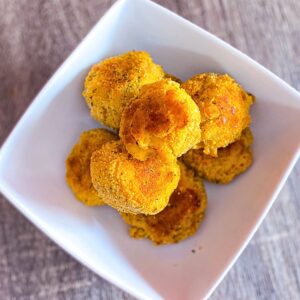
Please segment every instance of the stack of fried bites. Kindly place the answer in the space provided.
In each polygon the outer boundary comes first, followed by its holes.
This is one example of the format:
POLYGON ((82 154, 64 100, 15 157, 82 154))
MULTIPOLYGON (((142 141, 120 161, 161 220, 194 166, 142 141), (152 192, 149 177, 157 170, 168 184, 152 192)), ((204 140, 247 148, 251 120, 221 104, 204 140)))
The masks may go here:
POLYGON ((66 161, 66 179, 75 196, 86 205, 101 205, 106 204, 118 210, 123 219, 130 227, 130 235, 135 238, 148 238, 156 244, 176 243, 194 234, 199 227, 205 213, 207 198, 202 178, 212 182, 227 183, 250 166, 252 162, 251 146, 253 139, 249 126, 251 121, 249 110, 255 98, 244 91, 240 85, 227 75, 208 73, 196 75, 182 84, 178 78, 164 72, 163 68, 155 63, 147 52, 139 51, 133 51, 103 60, 92 67, 85 80, 83 95, 90 109, 91 115, 95 120, 117 131, 119 135, 102 128, 93 129, 82 133, 77 144, 73 148, 66 161))

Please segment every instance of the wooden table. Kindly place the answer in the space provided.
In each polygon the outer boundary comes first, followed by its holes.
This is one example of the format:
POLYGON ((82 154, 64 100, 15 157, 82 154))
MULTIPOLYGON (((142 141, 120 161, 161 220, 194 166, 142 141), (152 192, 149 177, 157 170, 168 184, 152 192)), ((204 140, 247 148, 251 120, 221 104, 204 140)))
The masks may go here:
MULTIPOLYGON (((84 36, 95 22, 101 17, 114 1, 102 0, 58 0, 54 1, 0 0, 0 143, 4 140, 38 91, 84 36)), ((1 195, 0 202, 0 299, 133 299, 133 298, 88 270, 62 251, 20 214, 1 195)), ((227 0, 158 0, 158 2, 216 35, 247 54, 271 70, 299 90, 300 86, 300 0, 243 0, 239 1, 227 0)), ((247 248, 225 279, 213 294, 211 299, 300 299, 300 162, 298 162, 271 211, 247 248)))

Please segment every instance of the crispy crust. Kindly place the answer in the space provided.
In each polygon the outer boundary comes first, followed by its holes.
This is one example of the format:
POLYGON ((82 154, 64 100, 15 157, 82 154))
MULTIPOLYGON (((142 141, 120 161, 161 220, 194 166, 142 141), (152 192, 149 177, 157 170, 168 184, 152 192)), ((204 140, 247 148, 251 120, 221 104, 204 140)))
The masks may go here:
POLYGON ((237 176, 248 169, 251 165, 253 161, 253 157, 251 147, 250 147, 253 142, 253 137, 250 128, 244 130, 240 139, 224 148, 218 149, 218 157, 214 157, 204 154, 202 149, 191 150, 185 154, 182 158, 185 163, 196 171, 202 177, 212 182, 221 183, 225 184, 230 182, 237 176))
POLYGON ((80 137, 78 142, 75 144, 66 161, 66 180, 68 184, 72 190, 77 199, 86 204, 91 206, 98 205, 103 205, 104 203, 101 197, 99 197, 97 193, 92 184, 90 173, 90 161, 92 153, 96 150, 100 148, 105 143, 117 139, 117 136, 110 132, 104 129, 94 129, 87 131, 83 132, 80 137))
POLYGON ((165 78, 168 79, 169 79, 176 82, 180 84, 182 84, 182 80, 176 76, 168 73, 165 73, 165 78))
POLYGON ((168 206, 161 212, 153 216, 140 215, 121 213, 121 215, 124 220, 130 227, 130 235, 134 238, 147 238, 151 240, 156 244, 163 244, 176 243, 187 238, 195 233, 203 220, 207 203, 207 199, 204 186, 200 177, 195 175, 195 173, 180 163, 181 177, 177 188, 172 194, 168 206))
POLYGON ((200 141, 201 134, 200 129, 200 113, 198 107, 187 93, 181 89, 179 83, 167 79, 143 86, 140 95, 125 108, 122 115, 120 127, 120 137, 128 152, 136 158, 140 160, 144 160, 154 154, 157 149, 165 152, 169 152, 178 157, 190 149, 200 141))
POLYGON ((209 155, 216 156, 218 148, 225 147, 232 143, 240 137, 242 131, 250 125, 251 119, 249 112, 250 107, 254 100, 253 96, 245 92, 241 86, 235 82, 235 80, 226 74, 205 73, 193 76, 192 78, 182 84, 182 86, 191 96, 197 104, 201 113, 201 122, 202 138, 199 147, 204 149, 204 153, 209 155))
POLYGON ((135 159, 129 154, 121 143, 115 141, 106 144, 92 155, 91 164, 91 175, 93 184, 99 195, 109 205, 120 211, 134 213, 155 214, 164 209, 168 202, 170 196, 177 186, 180 175, 179 167, 174 157, 158 153, 154 156, 143 162, 135 159))
POLYGON ((164 78, 164 72, 162 67, 154 63, 148 53, 143 51, 132 51, 124 54, 106 59, 94 65, 89 72, 85 81, 83 94, 90 109, 92 117, 98 121, 112 128, 119 129, 121 114, 125 106, 129 103, 131 99, 138 95, 142 86, 164 78))

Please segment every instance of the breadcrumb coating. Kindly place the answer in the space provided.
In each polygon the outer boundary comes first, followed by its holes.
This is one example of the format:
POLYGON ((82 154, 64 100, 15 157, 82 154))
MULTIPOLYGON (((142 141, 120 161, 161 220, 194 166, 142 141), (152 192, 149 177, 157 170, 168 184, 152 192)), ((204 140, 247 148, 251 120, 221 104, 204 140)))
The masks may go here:
POLYGON ((190 79, 182 84, 182 86, 194 100, 197 104, 201 113, 201 127, 202 135, 201 142, 198 146, 204 149, 204 153, 208 155, 217 156, 218 148, 225 147, 232 143, 240 137, 242 131, 250 125, 251 119, 249 111, 250 107, 254 101, 254 97, 244 91, 242 87, 232 78, 226 74, 205 73, 194 76, 190 79))
POLYGON ((171 196, 168 206, 161 212, 153 216, 149 216, 140 214, 137 215, 133 214, 120 213, 126 223, 130 226, 129 232, 131 237, 136 238, 147 238, 157 245, 175 243, 187 238, 195 233, 203 220, 207 203, 207 199, 204 186, 200 177, 196 175, 193 171, 184 166, 184 164, 180 163, 181 176, 178 186, 171 196))
POLYGON ((105 143, 113 140, 117 140, 117 136, 107 130, 98 128, 99 129, 94 129, 83 132, 80 136, 79 141, 75 144, 66 161, 66 180, 77 199, 85 204, 90 206, 99 205, 103 205, 104 203, 101 197, 99 197, 97 192, 94 188, 92 184, 90 173, 90 162, 92 154, 95 150, 99 149, 105 143))
POLYGON ((163 153, 158 153, 145 161, 140 161, 133 158, 119 141, 114 141, 104 145, 101 149, 93 153, 91 161, 91 175, 93 184, 100 197, 105 200, 105 203, 120 211, 131 213, 156 214, 165 208, 168 203, 170 196, 177 186, 180 175, 180 170, 175 158, 172 156, 168 156, 163 153))
POLYGON ((253 142, 253 137, 250 128, 246 128, 243 132, 240 139, 224 148, 220 148, 218 151, 218 157, 214 157, 204 154, 203 149, 189 150, 182 158, 185 163, 196 171, 202 177, 212 182, 225 184, 230 182, 237 176, 248 169, 251 165, 253 161, 253 157, 251 147, 250 147, 253 142))
POLYGON ((119 129, 121 114, 124 108, 132 99, 138 95, 142 86, 159 80, 164 77, 164 72, 161 66, 154 63, 148 53, 144 51, 131 51, 124 54, 106 59, 94 65, 89 72, 85 80, 83 95, 90 109, 92 118, 112 128, 119 129))
POLYGON ((143 161, 155 154, 156 150, 168 152, 178 157, 190 149, 199 142, 201 137, 200 124, 200 112, 198 107, 188 94, 181 88, 179 84, 168 79, 165 79, 154 83, 146 85, 142 88, 139 96, 135 99, 124 109, 121 120, 120 129, 120 137, 128 152, 135 158, 143 161))
POLYGON ((253 159, 252 148, 253 136, 249 127, 251 123, 250 109, 255 100, 254 96, 248 93, 228 74, 205 73, 195 75, 185 82, 173 75, 165 72, 161 66, 155 63, 146 51, 131 51, 123 54, 105 59, 92 66, 85 80, 83 94, 92 118, 109 127, 117 130, 119 136, 107 130, 98 128, 83 132, 68 156, 66 162, 66 181, 77 199, 88 206, 108 205, 117 210, 123 219, 129 226, 130 237, 150 239, 156 245, 177 243, 195 234, 204 219, 207 203, 207 197, 203 180, 224 184, 228 183, 251 166, 253 159))

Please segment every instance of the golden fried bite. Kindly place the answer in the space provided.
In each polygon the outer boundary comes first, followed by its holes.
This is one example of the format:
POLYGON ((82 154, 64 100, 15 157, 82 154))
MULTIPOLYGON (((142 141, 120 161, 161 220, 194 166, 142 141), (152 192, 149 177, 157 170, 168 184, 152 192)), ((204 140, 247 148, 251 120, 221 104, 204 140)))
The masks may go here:
POLYGON ((200 129, 200 113, 198 107, 188 94, 181 88, 179 84, 168 79, 166 79, 144 86, 141 90, 139 96, 135 99, 124 109, 121 120, 120 129, 120 137, 128 152, 134 157, 140 160, 145 160, 155 154, 155 150, 159 150, 170 153, 178 157, 190 149, 200 141, 201 134, 200 129))
POLYGON ((248 169, 252 163, 253 159, 252 151, 250 147, 253 142, 253 137, 250 128, 246 128, 242 133, 240 139, 224 148, 220 148, 218 151, 218 157, 214 157, 204 154, 202 149, 191 150, 181 157, 185 163, 196 171, 202 177, 210 181, 223 184, 228 183, 234 179, 235 177, 248 169))
POLYGON ((126 223, 130 226, 130 235, 134 238, 147 238, 151 240, 156 244, 163 244, 176 243, 194 234, 197 230, 204 217, 207 201, 206 193, 201 178, 195 175, 193 171, 184 166, 184 164, 180 163, 180 168, 181 172, 180 179, 178 186, 171 196, 168 206, 161 212, 153 216, 149 216, 140 214, 136 215, 132 214, 120 213, 126 223))
POLYGON ((113 140, 117 140, 117 136, 110 132, 104 129, 93 129, 82 133, 79 140, 77 144, 75 144, 66 161, 66 180, 77 199, 86 204, 91 206, 96 205, 100 205, 104 204, 103 200, 98 195, 92 184, 90 173, 90 162, 92 154, 95 150, 99 149, 105 143, 113 140))
POLYGON ((138 95, 142 86, 159 80, 164 77, 164 72, 161 66, 154 63, 148 53, 143 51, 132 51, 124 54, 106 59, 94 65, 91 69, 85 80, 83 95, 91 111, 92 117, 98 121, 103 123, 111 128, 118 129, 119 127, 122 110, 129 103, 131 99, 138 95))
POLYGON ((249 109, 254 100, 253 96, 245 92, 241 86, 232 78, 226 74, 225 75, 210 73, 203 73, 195 76, 182 84, 182 86, 194 100, 199 107, 201 114, 201 125, 202 137, 199 146, 204 149, 204 153, 209 155, 216 156, 218 148, 227 146, 239 138, 243 129, 249 126, 251 122, 251 118, 249 113, 249 109))
POLYGON ((180 175, 180 170, 175 158, 158 152, 156 156, 154 156, 143 162, 135 159, 128 153, 123 145, 118 141, 114 141, 104 145, 101 149, 93 153, 91 161, 91 175, 93 184, 99 195, 107 204, 120 211, 132 213, 155 214, 164 209, 168 203, 170 196, 177 186, 180 175))

